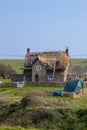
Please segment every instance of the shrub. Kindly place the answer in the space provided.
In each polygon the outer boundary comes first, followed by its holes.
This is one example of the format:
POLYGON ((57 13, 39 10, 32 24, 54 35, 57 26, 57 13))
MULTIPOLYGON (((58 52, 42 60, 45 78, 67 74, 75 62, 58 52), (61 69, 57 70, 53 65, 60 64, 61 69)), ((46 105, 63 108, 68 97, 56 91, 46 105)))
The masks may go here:
POLYGON ((0 75, 3 79, 8 78, 11 76, 9 75, 16 73, 14 69, 13 70, 12 66, 8 65, 10 64, 6 65, 2 63, 0 63, 0 75))

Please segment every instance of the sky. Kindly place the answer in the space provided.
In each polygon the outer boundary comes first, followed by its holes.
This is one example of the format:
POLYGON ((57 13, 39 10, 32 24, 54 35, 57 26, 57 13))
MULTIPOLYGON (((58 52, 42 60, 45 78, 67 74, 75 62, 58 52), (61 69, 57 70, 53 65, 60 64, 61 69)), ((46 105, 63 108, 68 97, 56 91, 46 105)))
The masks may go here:
POLYGON ((31 48, 30 49, 31 52, 54 51, 64 51, 68 46, 71 58, 87 58, 87 0, 0 0, 0 59, 18 59, 22 58, 24 59, 26 52, 27 48, 31 48))

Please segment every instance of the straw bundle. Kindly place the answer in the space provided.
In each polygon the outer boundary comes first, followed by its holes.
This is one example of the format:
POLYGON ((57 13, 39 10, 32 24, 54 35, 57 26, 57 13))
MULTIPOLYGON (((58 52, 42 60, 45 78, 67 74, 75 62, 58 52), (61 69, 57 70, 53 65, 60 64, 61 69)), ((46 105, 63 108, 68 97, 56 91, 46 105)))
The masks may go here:
POLYGON ((73 92, 67 92, 63 91, 61 95, 63 97, 73 97, 73 92))
POLYGON ((76 98, 87 97, 87 95, 86 88, 82 89, 79 90, 81 91, 77 94, 74 92, 69 92, 63 91, 61 95, 63 97, 69 97, 76 98))

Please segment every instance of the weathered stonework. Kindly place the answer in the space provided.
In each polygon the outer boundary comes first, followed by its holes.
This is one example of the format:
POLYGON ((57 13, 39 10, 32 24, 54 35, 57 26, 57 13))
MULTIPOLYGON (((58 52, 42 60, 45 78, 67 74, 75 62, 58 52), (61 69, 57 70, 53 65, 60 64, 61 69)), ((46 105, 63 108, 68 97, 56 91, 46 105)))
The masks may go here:
POLYGON ((34 65, 33 63, 32 70, 32 82, 35 82, 35 75, 38 75, 39 77, 39 81, 41 81, 42 77, 45 77, 46 75, 46 67, 45 67, 38 61, 36 61, 34 65), (41 70, 36 70, 36 66, 39 65, 41 65, 41 70))

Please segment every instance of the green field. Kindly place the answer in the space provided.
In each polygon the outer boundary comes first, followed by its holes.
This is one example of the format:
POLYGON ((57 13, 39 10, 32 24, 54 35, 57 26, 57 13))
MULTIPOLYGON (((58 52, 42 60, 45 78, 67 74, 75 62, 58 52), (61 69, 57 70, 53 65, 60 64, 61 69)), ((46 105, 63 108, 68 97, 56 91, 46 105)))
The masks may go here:
POLYGON ((87 66, 87 59, 71 59, 71 65, 76 66, 87 66))
POLYGON ((24 64, 24 60, 19 59, 15 60, 17 59, 2 59, 1 58, 0 63, 6 64, 10 64, 14 69, 17 73, 23 73, 24 64))

